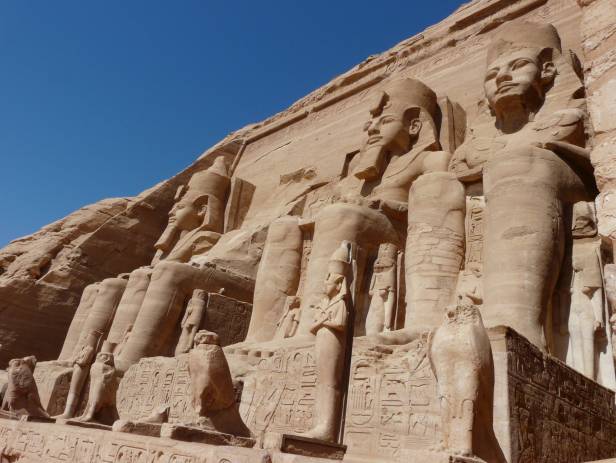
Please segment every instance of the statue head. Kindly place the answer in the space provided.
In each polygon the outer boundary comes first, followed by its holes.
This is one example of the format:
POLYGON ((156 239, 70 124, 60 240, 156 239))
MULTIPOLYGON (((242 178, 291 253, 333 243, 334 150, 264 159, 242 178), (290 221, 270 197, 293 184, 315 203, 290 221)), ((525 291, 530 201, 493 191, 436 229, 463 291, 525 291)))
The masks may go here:
POLYGON ((339 247, 335 250, 330 259, 328 265, 328 273, 325 282, 325 294, 330 298, 342 292, 346 295, 347 290, 346 285, 347 281, 346 279, 349 274, 351 261, 350 252, 350 243, 346 241, 342 241, 339 247))
POLYGON ((374 178, 381 172, 384 153, 403 154, 409 151, 418 138, 425 120, 429 121, 430 131, 435 132, 434 121, 438 106, 435 93, 421 82, 414 79, 407 78, 389 81, 375 96, 369 111, 370 115, 364 126, 365 138, 362 148, 362 152, 376 152, 379 158, 375 165, 365 166, 361 165, 354 173, 358 178, 374 178))
POLYGON ((215 333, 207 330, 200 330, 195 334, 194 341, 194 347, 201 345, 215 345, 219 346, 220 344, 219 336, 215 333))
POLYGON ((503 111, 513 105, 525 107, 528 112, 535 112, 543 103, 546 93, 554 82, 557 72, 553 59, 555 54, 561 54, 561 45, 559 36, 555 28, 550 24, 539 24, 523 21, 516 21, 501 26, 496 33, 488 49, 487 66, 484 82, 485 94, 491 109, 496 112, 503 111))
POLYGON ((451 305, 446 307, 445 316, 445 324, 472 324, 481 322, 481 315, 478 306, 460 301, 456 304, 451 305))
POLYGON ((217 200, 219 202, 223 202, 229 183, 229 179, 226 166, 223 157, 218 157, 208 169, 195 173, 191 178, 186 186, 181 188, 176 196, 176 202, 169 214, 170 218, 170 223, 174 223, 177 229, 190 231, 202 225, 213 202, 217 200))
POLYGON ((35 356, 26 356, 28 357, 12 359, 9 361, 8 368, 9 370, 13 369, 14 370, 20 370, 24 367, 28 368, 32 373, 37 363, 37 360, 35 356))

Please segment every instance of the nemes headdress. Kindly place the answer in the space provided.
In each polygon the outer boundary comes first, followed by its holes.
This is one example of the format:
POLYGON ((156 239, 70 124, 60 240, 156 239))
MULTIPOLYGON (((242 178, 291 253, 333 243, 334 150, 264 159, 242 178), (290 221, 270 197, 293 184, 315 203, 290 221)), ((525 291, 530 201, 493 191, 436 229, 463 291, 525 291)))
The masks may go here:
POLYGON ((498 28, 488 48, 487 61, 488 64, 492 63, 495 59, 504 54, 518 49, 525 48, 552 49, 556 50, 559 54, 562 53, 561 41, 558 33, 555 27, 550 24, 542 24, 525 21, 514 21, 503 25, 498 28))
POLYGON ((230 182, 228 175, 227 170, 223 157, 218 157, 208 169, 195 173, 190 179, 188 183, 188 191, 185 193, 192 198, 197 198, 206 195, 220 198, 224 198, 227 189, 230 182))
POLYGON ((393 107, 402 111, 414 107, 419 107, 429 114, 436 121, 437 109, 437 100, 435 92, 417 79, 405 78, 390 81, 385 84, 378 95, 370 112, 374 115, 383 108, 393 107))

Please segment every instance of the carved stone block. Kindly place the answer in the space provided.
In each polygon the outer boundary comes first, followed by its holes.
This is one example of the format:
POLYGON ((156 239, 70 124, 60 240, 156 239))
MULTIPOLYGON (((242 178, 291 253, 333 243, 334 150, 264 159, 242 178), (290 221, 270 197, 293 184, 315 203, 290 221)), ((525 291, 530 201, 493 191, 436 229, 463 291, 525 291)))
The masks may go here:
POLYGON ((205 316, 202 321, 200 328, 218 333, 221 347, 241 342, 246 338, 252 312, 252 304, 244 303, 220 294, 210 293, 207 306, 205 312, 205 316))
POLYGON ((255 440, 251 438, 235 436, 233 435, 204 429, 192 426, 188 426, 166 423, 161 426, 160 433, 161 437, 190 442, 196 442, 204 444, 213 445, 229 446, 251 448, 255 445, 255 440))
POLYGON ((51 416, 59 415, 64 411, 74 368, 60 365, 54 362, 39 362, 34 371, 34 377, 37 384, 42 405, 51 416))
POLYGON ((299 436, 288 435, 284 434, 282 438, 281 452, 318 458, 323 458, 335 460, 343 460, 347 446, 317 439, 313 439, 299 436))

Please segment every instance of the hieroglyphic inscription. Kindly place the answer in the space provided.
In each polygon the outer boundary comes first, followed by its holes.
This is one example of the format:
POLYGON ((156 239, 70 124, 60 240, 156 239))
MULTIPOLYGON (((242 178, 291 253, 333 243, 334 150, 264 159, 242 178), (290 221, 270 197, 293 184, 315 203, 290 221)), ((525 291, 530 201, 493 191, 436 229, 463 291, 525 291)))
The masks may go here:
POLYGON ((436 382, 429 363, 425 341, 417 341, 407 346, 395 349, 390 353, 363 348, 355 349, 352 359, 348 404, 346 414, 345 442, 348 446, 348 453, 384 457, 396 460, 401 456, 401 450, 426 448, 437 443, 440 435, 440 415, 437 397, 436 382))
POLYGON ((272 356, 261 359, 256 370, 245 379, 240 411, 246 425, 257 435, 262 435, 266 432, 293 433, 299 433, 309 430, 313 424, 313 408, 315 399, 316 377, 314 349, 312 347, 292 350, 279 350, 272 356))
POLYGON ((465 269, 472 269, 481 270, 483 259, 483 245, 485 200, 484 196, 472 196, 467 198, 466 203, 466 217, 465 221, 466 235, 466 250, 465 269))
POLYGON ((0 451, 11 461, 21 461, 29 463, 170 463, 207 463, 211 462, 242 463, 263 461, 266 454, 263 450, 238 448, 232 450, 222 447, 180 442, 175 442, 170 447, 169 442, 158 442, 147 437, 89 429, 83 429, 47 423, 11 422, 10 426, 5 420, 0 419, 0 451))
POLYGON ((616 435, 616 412, 614 408, 614 393, 582 375, 549 356, 542 353, 522 337, 513 332, 507 334, 508 366, 508 387, 511 422, 510 426, 513 463, 535 462, 558 463, 571 463, 603 459, 616 455, 616 443, 610 436, 616 435))
POLYGON ((69 367, 57 365, 55 362, 39 362, 33 373, 37 386, 42 405, 51 416, 58 415, 64 412, 67 397, 71 381, 73 369, 69 367))
POLYGON ((221 346, 225 346, 241 342, 245 340, 247 334, 252 312, 252 304, 241 302, 224 296, 220 294, 212 293, 209 296, 205 316, 202 321, 200 329, 205 329, 216 332, 218 334, 221 346))
POLYGON ((191 395, 187 353, 174 358, 158 357, 144 358, 137 364, 130 367, 120 384, 117 396, 117 407, 121 419, 138 420, 145 418, 161 406, 167 405, 170 407, 169 422, 186 421, 190 422, 197 418, 189 399, 191 395))

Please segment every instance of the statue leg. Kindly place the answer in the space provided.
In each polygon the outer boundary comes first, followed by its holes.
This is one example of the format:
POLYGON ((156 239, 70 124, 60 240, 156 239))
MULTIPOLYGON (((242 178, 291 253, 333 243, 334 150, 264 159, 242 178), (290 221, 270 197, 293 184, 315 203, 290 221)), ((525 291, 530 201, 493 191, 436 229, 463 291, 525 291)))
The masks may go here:
POLYGON ((121 343, 128 327, 134 323, 146 293, 150 281, 151 269, 147 268, 140 268, 131 272, 124 292, 120 301, 112 324, 109 332, 108 339, 109 342, 117 345, 121 343))
POLYGON ((64 413, 58 417, 61 418, 68 419, 74 417, 77 408, 79 404, 79 401, 82 395, 84 385, 89 375, 89 368, 74 364, 73 371, 65 408, 64 413))
POLYGON ((122 371, 126 371, 129 366, 137 362, 143 357, 160 355, 169 341, 170 336, 173 332, 181 314, 184 301, 190 293, 190 283, 199 270, 189 265, 171 262, 161 262, 155 267, 140 309, 135 320, 131 334, 117 360, 117 368, 122 371))
POLYGON ((81 347, 85 339, 91 332, 96 331, 106 334, 112 320, 121 297, 126 287, 127 281, 122 278, 109 278, 104 280, 100 283, 98 292, 87 317, 83 325, 80 337, 76 346, 81 347))
POLYGON ((500 153, 488 162, 484 171, 484 190, 486 199, 484 253, 484 302, 482 314, 486 326, 506 325, 513 328, 536 345, 545 349, 547 334, 543 332, 549 301, 558 277, 563 253, 564 241, 562 205, 561 196, 583 190, 582 183, 568 165, 551 151, 529 146, 500 153))
POLYGON ((464 254, 464 227, 465 193, 463 186, 452 173, 431 173, 419 177, 412 186, 409 195, 409 214, 405 261, 406 292, 407 304, 405 322, 405 329, 427 330, 435 328, 441 324, 445 307, 452 302, 464 254))
POLYGON ((119 371, 123 372, 143 357, 159 355, 169 349, 170 338, 179 322, 183 305, 195 289, 201 289, 211 292, 218 292, 224 288, 226 295, 245 301, 253 289, 251 282, 227 271, 223 271, 213 266, 207 266, 203 269, 184 263, 163 261, 156 265, 153 271, 150 282, 132 329, 131 334, 116 361, 116 367, 119 371))
MULTIPOLYGON (((306 272, 306 280, 301 304, 300 319, 297 331, 297 335, 310 335, 310 328, 313 322, 314 314, 311 306, 317 306, 323 295, 323 284, 328 272, 328 264, 333 252, 338 248, 343 240, 355 243, 361 248, 368 252, 377 250, 380 243, 389 242, 396 244, 398 240, 398 236, 391 223, 384 214, 366 206, 349 203, 337 203, 325 207, 318 215, 315 221, 314 235, 312 249, 306 272)), ((358 262, 358 268, 365 263, 358 262)))

